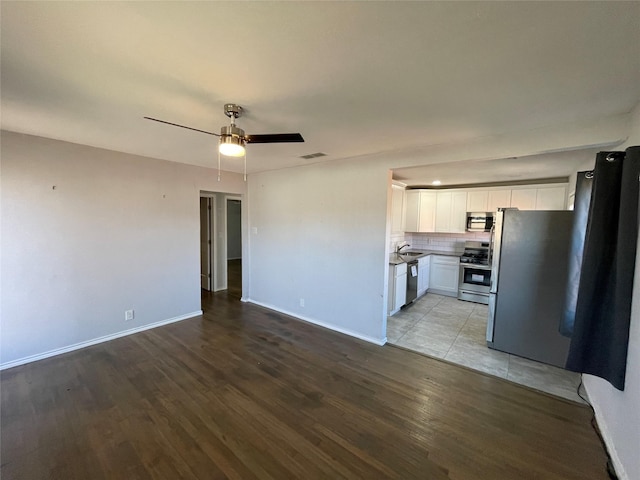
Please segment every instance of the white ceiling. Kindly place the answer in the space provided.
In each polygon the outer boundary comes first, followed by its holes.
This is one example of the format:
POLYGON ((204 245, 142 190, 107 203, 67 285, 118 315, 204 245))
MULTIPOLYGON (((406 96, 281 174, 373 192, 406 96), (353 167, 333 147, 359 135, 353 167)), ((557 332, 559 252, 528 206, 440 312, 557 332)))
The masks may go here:
MULTIPOLYGON (((320 151, 328 155, 311 161, 315 162, 410 149, 630 112, 640 100, 640 2, 93 2, 1 2, 1 128, 141 155, 205 166, 214 166, 216 137, 143 120, 146 115, 214 132, 227 123, 221 107, 228 102, 240 103, 247 111, 237 124, 249 133, 302 132, 306 144, 249 145, 248 170, 253 172, 309 163, 298 156, 320 151)), ((519 160, 520 177, 559 176, 558 171, 543 173, 554 160, 545 156, 519 160)), ((515 175, 508 161, 484 162, 485 174, 497 181, 501 172, 515 175)), ((238 160, 225 159, 223 168, 240 172, 238 160)), ((461 176, 451 183, 468 183, 461 176)))

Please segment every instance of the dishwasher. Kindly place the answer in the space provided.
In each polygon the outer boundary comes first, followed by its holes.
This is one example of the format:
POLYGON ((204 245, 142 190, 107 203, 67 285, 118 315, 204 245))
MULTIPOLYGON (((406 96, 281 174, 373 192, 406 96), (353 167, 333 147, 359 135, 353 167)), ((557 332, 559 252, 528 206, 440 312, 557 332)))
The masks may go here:
POLYGON ((407 262, 407 283, 406 302, 407 306, 415 300, 417 296, 418 284, 418 260, 414 260, 407 262))

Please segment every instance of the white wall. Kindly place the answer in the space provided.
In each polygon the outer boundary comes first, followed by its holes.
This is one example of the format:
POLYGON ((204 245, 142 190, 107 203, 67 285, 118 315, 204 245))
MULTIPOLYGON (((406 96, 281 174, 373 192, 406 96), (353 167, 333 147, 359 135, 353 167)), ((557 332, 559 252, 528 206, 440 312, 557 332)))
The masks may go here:
POLYGON ((6 367, 87 342, 165 321, 191 316, 200 312, 199 229, 199 190, 213 190, 243 193, 245 186, 241 175, 224 172, 219 184, 214 170, 126 154, 43 138, 3 131, 1 138, 1 220, 2 236, 0 325, 1 333, 0 365, 6 367), (125 323, 123 314, 126 309, 135 309, 135 320, 125 323))
POLYGON ((389 173, 387 169, 363 169, 359 162, 340 162, 329 167, 321 164, 251 175, 249 179, 248 199, 249 209, 249 237, 251 257, 251 282, 248 300, 378 343, 384 342, 386 325, 382 324, 385 290, 387 199, 389 173), (300 299, 304 299, 304 308, 300 304, 300 299))
MULTIPOLYGON (((606 441, 619 477, 630 480, 640 479, 640 314, 640 240, 639 238, 637 252, 633 294, 625 389, 622 393, 601 378, 584 374, 584 384, 590 400, 595 408, 598 422, 606 441)), ((613 150, 623 150, 630 146, 640 145, 640 104, 635 108, 629 136, 625 143, 613 150)), ((592 166, 583 169, 594 168, 592 166)))

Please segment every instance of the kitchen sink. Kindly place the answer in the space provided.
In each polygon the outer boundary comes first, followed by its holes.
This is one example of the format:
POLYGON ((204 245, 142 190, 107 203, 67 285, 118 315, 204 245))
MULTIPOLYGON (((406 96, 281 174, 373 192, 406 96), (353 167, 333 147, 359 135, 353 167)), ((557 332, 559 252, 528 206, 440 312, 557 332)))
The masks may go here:
POLYGON ((416 256, 423 255, 423 253, 421 252, 401 252, 400 255, 412 256, 416 256))

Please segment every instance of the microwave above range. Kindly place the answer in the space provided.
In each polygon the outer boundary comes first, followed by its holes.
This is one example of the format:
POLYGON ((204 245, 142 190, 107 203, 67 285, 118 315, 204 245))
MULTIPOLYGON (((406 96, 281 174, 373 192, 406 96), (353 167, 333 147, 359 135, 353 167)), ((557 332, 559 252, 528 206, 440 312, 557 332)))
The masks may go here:
POLYGON ((467 212, 466 227, 466 231, 473 232, 490 232, 493 226, 494 220, 494 212, 467 212))

